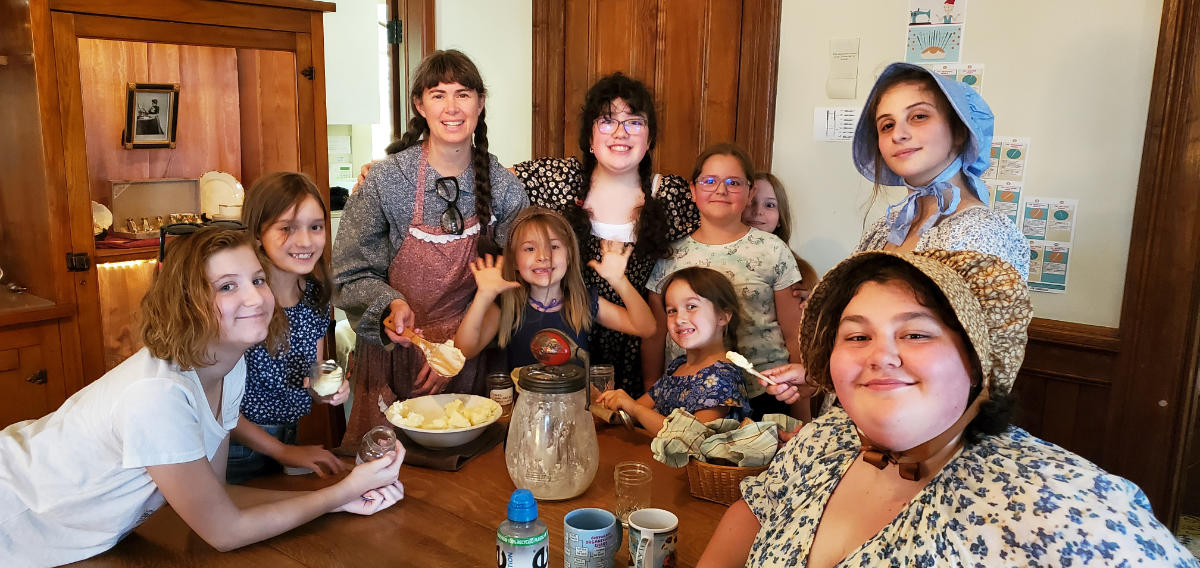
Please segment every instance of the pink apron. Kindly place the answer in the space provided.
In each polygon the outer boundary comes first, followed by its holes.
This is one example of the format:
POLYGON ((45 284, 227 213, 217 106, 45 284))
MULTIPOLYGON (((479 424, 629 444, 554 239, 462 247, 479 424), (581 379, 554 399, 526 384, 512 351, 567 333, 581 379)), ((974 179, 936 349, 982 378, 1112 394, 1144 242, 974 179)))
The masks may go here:
MULTIPOLYGON (((465 221, 464 236, 444 243, 426 241, 408 232, 389 266, 387 283, 403 295, 415 315, 415 325, 426 339, 437 343, 452 339, 476 291, 475 281, 468 265, 476 256, 476 243, 479 233, 467 235, 480 221, 473 215, 465 221)), ((386 404, 410 398, 414 380, 424 361, 423 354, 415 347, 394 346, 390 351, 361 339, 356 342, 353 372, 355 376, 354 401, 343 443, 356 447, 365 433, 374 426, 389 424, 376 403, 381 396, 386 404)), ((462 371, 449 382, 441 392, 484 394, 486 368, 480 355, 466 361, 462 371)), ((427 156, 424 146, 421 151, 417 176, 416 200, 411 227, 436 237, 448 234, 439 226, 425 226, 423 213, 425 197, 427 156)))

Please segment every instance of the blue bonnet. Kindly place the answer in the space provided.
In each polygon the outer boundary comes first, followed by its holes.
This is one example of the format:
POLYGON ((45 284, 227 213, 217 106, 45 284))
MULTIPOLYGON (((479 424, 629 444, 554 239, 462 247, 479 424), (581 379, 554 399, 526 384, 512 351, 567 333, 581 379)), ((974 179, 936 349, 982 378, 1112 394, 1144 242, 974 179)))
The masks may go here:
MULTIPOLYGON (((988 189, 979 176, 989 168, 994 124, 994 115, 984 99, 970 86, 938 74, 924 67, 912 64, 896 62, 889 65, 881 74, 868 97, 868 102, 876 99, 880 85, 893 76, 902 72, 916 70, 930 75, 946 97, 954 111, 969 130, 969 137, 960 156, 963 176, 973 193, 986 205, 990 202, 988 189)), ((874 117, 867 116, 865 111, 860 115, 853 140, 853 160, 858 171, 869 180, 886 186, 906 186, 905 181, 880 160, 881 171, 876 175, 875 169, 878 146, 870 142, 876 130, 874 117)))

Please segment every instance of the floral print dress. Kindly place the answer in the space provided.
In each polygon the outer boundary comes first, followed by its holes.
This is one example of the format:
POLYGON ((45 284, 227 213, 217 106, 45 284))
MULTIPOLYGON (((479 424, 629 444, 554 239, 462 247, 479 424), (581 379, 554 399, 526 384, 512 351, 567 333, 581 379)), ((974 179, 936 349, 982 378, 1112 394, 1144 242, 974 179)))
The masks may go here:
POLYGON ((736 420, 750 416, 751 410, 745 391, 742 369, 728 362, 719 361, 692 375, 674 376, 673 373, 686 362, 686 355, 675 358, 667 367, 665 375, 657 381, 648 393, 654 403, 654 411, 665 417, 677 408, 681 408, 693 414, 701 410, 719 407, 729 407, 730 411, 727 417, 736 420))
MULTIPOLYGON (((517 164, 513 169, 518 179, 526 185, 530 204, 561 212, 581 198, 584 192, 581 164, 575 157, 567 158, 543 158, 517 164)), ((605 328, 593 322, 590 339, 592 364, 605 363, 614 365, 616 387, 624 389, 635 399, 644 392, 641 364, 641 339, 605 328)), ((678 176, 666 175, 661 177, 653 198, 661 203, 668 222, 661 229, 661 238, 666 242, 673 242, 694 232, 699 226, 699 212, 691 196, 687 182, 678 176)), ((650 273, 658 259, 646 257, 635 252, 629 258, 626 269, 626 277, 639 291, 643 290, 650 273)), ((582 273, 587 289, 596 291, 605 299, 619 306, 624 306, 619 296, 595 271, 583 266, 582 273)), ((579 235, 581 263, 601 258, 600 238, 590 235, 579 235)))
MULTIPOLYGON (((1108 474, 1087 460, 1012 426, 1005 432, 964 447, 900 512, 892 522, 839 563, 838 567, 891 567, 1116 566, 1199 567, 1199 563, 1154 516, 1145 494, 1130 481, 1108 474)), ((742 495, 761 525, 749 555, 747 566, 805 566, 821 514, 839 481, 857 457, 860 445, 856 429, 844 410, 837 408, 808 425, 779 452, 766 472, 741 482, 742 495)))

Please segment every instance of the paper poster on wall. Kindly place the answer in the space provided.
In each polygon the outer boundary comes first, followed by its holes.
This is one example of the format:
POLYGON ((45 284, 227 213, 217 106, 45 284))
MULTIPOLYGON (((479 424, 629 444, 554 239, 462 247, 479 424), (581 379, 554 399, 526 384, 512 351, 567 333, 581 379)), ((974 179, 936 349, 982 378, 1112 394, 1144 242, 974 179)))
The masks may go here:
POLYGON ((1077 217, 1078 199, 1048 199, 1049 203, 1045 239, 1050 241, 1073 242, 1073 235, 1077 217))
POLYGON ((830 69, 826 84, 826 94, 829 98, 838 99, 856 99, 860 38, 850 38, 848 39, 831 39, 829 46, 830 51, 829 58, 830 69))
POLYGON ((1022 232, 1027 239, 1036 240, 1046 240, 1046 233, 1047 219, 1049 211, 1049 204, 1040 198, 1033 198, 1027 200, 1024 205, 1024 212, 1022 216, 1021 227, 1022 232))
POLYGON ((923 66, 936 73, 956 81, 962 82, 970 86, 978 92, 982 94, 983 77, 983 64, 950 63, 924 64, 923 66))
POLYGON ((1032 291, 1056 293, 1064 293, 1067 288, 1067 278, 1071 253, 1071 247, 1070 243, 1050 241, 1031 241, 1031 262, 1029 286, 1032 291))
POLYGON ((848 141, 852 140, 861 110, 859 107, 815 107, 813 118, 813 138, 817 141, 848 141))
POLYGON ((943 24, 964 24, 965 20, 967 0, 909 0, 909 19, 908 23, 910 27, 943 24))
POLYGON ((1020 213, 1020 202, 1023 183, 1005 180, 1001 181, 985 180, 992 198, 991 203, 992 209, 1009 217, 1015 226, 1019 221, 1020 213))
POLYGON ((1030 138, 1014 137, 994 138, 993 148, 997 140, 1001 143, 995 175, 996 179, 1000 180, 1023 181, 1027 162, 1030 143, 1030 138))
POLYGON ((911 63, 919 63, 958 62, 961 56, 963 25, 942 25, 938 26, 909 26, 905 61, 911 63))
POLYGON ((966 0, 909 0, 907 45, 905 61, 912 63, 927 63, 956 62, 960 61, 966 10, 966 0))

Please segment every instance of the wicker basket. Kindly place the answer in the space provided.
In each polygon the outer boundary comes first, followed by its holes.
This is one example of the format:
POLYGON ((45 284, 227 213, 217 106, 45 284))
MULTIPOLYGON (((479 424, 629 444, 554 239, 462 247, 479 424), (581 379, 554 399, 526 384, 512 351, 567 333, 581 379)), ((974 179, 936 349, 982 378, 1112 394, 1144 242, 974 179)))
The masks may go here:
POLYGON ((743 467, 716 465, 691 459, 686 467, 689 481, 689 491, 692 496, 726 505, 731 504, 741 498, 739 485, 742 479, 748 476, 757 475, 767 469, 767 466, 743 467))

